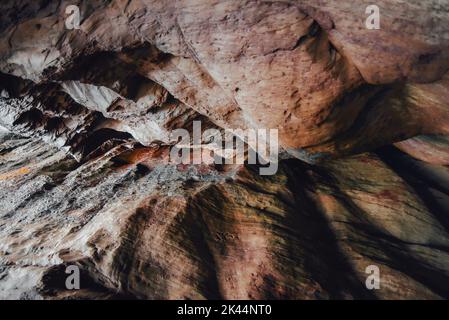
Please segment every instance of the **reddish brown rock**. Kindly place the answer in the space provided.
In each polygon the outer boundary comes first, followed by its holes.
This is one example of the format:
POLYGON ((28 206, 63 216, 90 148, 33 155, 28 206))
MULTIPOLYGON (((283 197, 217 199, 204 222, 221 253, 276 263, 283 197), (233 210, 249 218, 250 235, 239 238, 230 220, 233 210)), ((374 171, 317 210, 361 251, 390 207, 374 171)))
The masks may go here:
POLYGON ((449 165, 449 142, 447 136, 419 136, 411 139, 399 142, 395 144, 396 147, 414 157, 418 159, 429 163, 441 165, 449 165))
MULTIPOLYGON (((447 215, 434 205, 430 206, 432 195, 449 199, 447 168, 435 175, 435 169, 410 167, 414 163, 386 151, 381 154, 382 160, 373 154, 365 154, 313 167, 293 159, 283 161, 277 175, 262 177, 254 167, 240 167, 225 173, 214 170, 204 173, 195 165, 180 171, 176 166, 153 162, 151 170, 138 161, 133 165, 125 145, 114 148, 103 156, 79 165, 64 154, 35 141, 3 136, 1 146, 0 238, 2 257, 1 296, 7 298, 92 298, 125 297, 166 299, 183 298, 267 299, 388 298, 448 298, 447 283, 449 275, 447 250, 449 243, 447 215), (83 290, 74 292, 64 289, 65 266, 76 264, 82 269, 81 283, 83 290), (369 291, 364 285, 366 277, 365 268, 370 265, 378 265, 381 272, 381 290, 369 291), (424 181, 434 190, 428 195, 425 190, 413 188, 424 181), (128 167, 116 162, 118 158, 130 160, 128 167), (388 168, 390 162, 399 166, 401 170, 388 168), (28 164, 16 170, 20 162, 28 164)), ((146 158, 148 163, 154 153, 146 151, 146 158)))
MULTIPOLYGON (((382 0, 378 4, 381 10, 381 30, 367 30, 365 25, 367 1, 355 4, 351 1, 319 1, 248 2, 232 1, 227 2, 204 0, 194 4, 183 0, 169 5, 163 1, 114 1, 107 5, 97 1, 81 4, 82 19, 80 30, 65 29, 65 1, 58 6, 46 3, 39 8, 32 6, 23 11, 17 21, 6 19, 1 28, 0 55, 0 71, 39 82, 64 81, 62 85, 75 101, 110 118, 123 118, 139 109, 139 102, 128 102, 126 80, 138 81, 140 86, 155 81, 182 103, 208 118, 218 126, 226 128, 279 128, 281 146, 293 155, 310 162, 326 157, 350 154, 411 137, 419 133, 426 134, 442 130, 413 109, 415 91, 396 89, 391 93, 393 101, 381 99, 382 107, 379 115, 371 116, 370 104, 377 104, 378 90, 392 90, 384 87, 372 87, 366 84, 389 84, 405 81, 432 82, 443 76, 448 68, 447 48, 449 35, 447 9, 436 1, 397 3, 382 0), (384 129, 385 117, 405 125, 384 129), (358 130, 362 125, 379 129, 374 136, 371 130, 358 130), (360 137, 359 141, 345 141, 347 136, 360 137), (120 104, 111 102, 120 96, 125 100, 120 104), (76 88, 77 80, 85 84, 84 89, 76 88), (105 86, 98 90, 89 84, 105 86), (428 123, 426 128, 419 127, 422 122, 428 123), (401 106, 389 107, 398 102, 401 106)), ((154 138, 166 140, 166 134, 145 132, 143 126, 157 126, 150 119, 127 120, 119 130, 128 132, 147 146, 154 138)), ((5 12, 11 15, 21 6, 5 4, 5 12)), ((418 96, 418 104, 425 104, 426 96, 418 96)), ((447 109, 443 109, 443 119, 447 119, 447 109)))
POLYGON ((69 1, 2 1, 0 27, 0 297, 9 299, 118 298, 171 299, 443 299, 449 298, 449 184, 447 136, 449 132, 448 77, 449 10, 440 0, 376 1, 381 13, 381 29, 369 30, 365 27, 367 1, 227 1, 209 0, 168 2, 159 0, 69 1), (198 119, 204 129, 279 129, 280 154, 279 171, 273 176, 259 176, 259 165, 177 164, 169 162, 170 132, 182 128, 189 130, 198 119), (81 268, 81 291, 70 291, 65 288, 65 268, 71 264, 81 268), (79 5, 81 16, 80 29, 66 29, 66 6, 79 5), (380 290, 366 289, 367 266, 380 267, 380 290))

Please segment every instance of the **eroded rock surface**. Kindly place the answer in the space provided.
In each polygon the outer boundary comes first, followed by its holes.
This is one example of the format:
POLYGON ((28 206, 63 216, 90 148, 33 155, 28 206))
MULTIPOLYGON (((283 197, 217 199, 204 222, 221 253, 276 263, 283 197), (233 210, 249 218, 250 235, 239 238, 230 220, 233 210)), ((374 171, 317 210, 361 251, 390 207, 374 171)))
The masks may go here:
POLYGON ((223 171, 210 166, 185 166, 167 165, 163 150, 137 149, 130 154, 131 144, 119 145, 100 157, 81 165, 64 153, 35 140, 3 136, 1 146, 1 212, 0 238, 2 257, 1 296, 8 298, 108 298, 127 297, 160 299, 189 298, 264 299, 268 298, 309 299, 348 298, 446 298, 449 273, 448 169, 429 167, 417 170, 409 159, 393 150, 382 151, 380 155, 364 154, 318 166, 311 166, 293 159, 283 161, 277 175, 261 177, 254 167, 236 166, 223 171), (74 264, 82 268, 82 291, 69 291, 64 288, 65 266, 74 264), (380 267, 382 274, 381 290, 369 291, 365 289, 366 267, 374 264, 380 267), (138 159, 126 165, 124 159, 138 159))
POLYGON ((408 298, 449 298, 449 285, 449 155, 448 143, 449 125, 449 1, 375 1, 381 11, 381 30, 368 30, 365 25, 367 1, 331 0, 293 1, 139 0, 85 1, 9 0, 1 2, 0 40, 0 298, 148 298, 152 299, 199 298, 251 299, 408 298), (169 161, 172 130, 183 128, 191 130, 193 121, 201 121, 203 129, 278 129, 281 158, 276 176, 259 176, 258 165, 175 165, 169 161), (65 267, 74 264, 82 269, 82 290, 72 292, 64 287, 65 267), (365 268, 370 265, 380 266, 381 290, 367 291, 365 268), (81 15, 80 29, 65 28, 67 5, 78 5, 81 15))

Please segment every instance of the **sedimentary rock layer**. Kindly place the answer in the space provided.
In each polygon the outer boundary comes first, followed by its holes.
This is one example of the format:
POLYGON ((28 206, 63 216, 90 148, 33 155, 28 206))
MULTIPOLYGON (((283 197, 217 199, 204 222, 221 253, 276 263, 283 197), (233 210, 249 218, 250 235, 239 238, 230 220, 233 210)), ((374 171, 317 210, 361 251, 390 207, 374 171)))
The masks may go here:
POLYGON ((380 9, 380 30, 367 30, 365 23, 368 1, 333 0, 239 1, 95 0, 91 1, 5 0, 0 5, 0 247, 0 298, 86 298, 217 299, 449 298, 449 191, 448 152, 449 116, 449 1, 375 1, 380 9), (279 129, 280 160, 277 175, 260 177, 257 164, 225 164, 177 165, 169 161, 173 129, 191 129, 193 121, 201 121, 203 129, 279 129), (69 291, 64 285, 67 265, 78 265, 82 272, 82 290, 69 291), (365 269, 370 265, 379 266, 382 278, 380 290, 367 290, 365 269), (68 5, 78 6, 81 16, 79 28, 66 28, 68 5))

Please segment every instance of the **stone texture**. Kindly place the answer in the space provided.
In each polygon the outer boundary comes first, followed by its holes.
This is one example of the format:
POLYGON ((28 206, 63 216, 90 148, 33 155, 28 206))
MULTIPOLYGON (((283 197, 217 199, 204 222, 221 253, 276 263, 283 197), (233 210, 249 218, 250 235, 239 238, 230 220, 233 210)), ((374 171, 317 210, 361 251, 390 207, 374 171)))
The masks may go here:
MULTIPOLYGON (((406 80, 414 82, 432 82, 442 77, 448 69, 449 8, 445 1, 414 1, 402 2, 378 1, 382 12, 381 30, 367 30, 364 25, 368 1, 361 1, 355 6, 352 1, 286 1, 277 2, 247 1, 176 1, 170 4, 160 1, 92 1, 80 3, 82 21, 80 30, 68 30, 64 27, 66 2, 40 1, 38 6, 27 1, 6 1, 4 13, 8 18, 2 23, 0 47, 0 71, 37 82, 56 81, 70 81, 63 85, 78 101, 83 100, 91 109, 107 109, 113 98, 127 89, 125 83, 131 78, 157 82, 178 100, 208 118, 218 126, 240 128, 279 128, 281 145, 293 155, 310 162, 330 156, 336 156, 360 151, 360 144, 367 149, 416 135, 447 131, 436 124, 424 129, 413 123, 426 121, 414 109, 415 98, 426 100, 426 96, 413 96, 408 89, 394 94, 395 101, 382 101, 384 108, 366 125, 375 127, 382 126, 385 116, 407 125, 403 129, 391 126, 375 135, 355 129, 366 116, 366 105, 379 88, 371 85, 386 85, 406 80), (91 95, 89 84, 105 86, 97 95, 96 107, 78 94, 91 95), (339 139, 341 135, 359 136, 360 141, 348 143, 339 139), (72 80, 86 83, 85 90, 74 90, 72 80), (399 99, 404 105, 397 109, 387 106, 399 99), (17 10, 22 13, 14 20, 17 10)), ((152 136, 138 131, 136 138, 147 145, 152 136)))
POLYGON ((368 30, 365 26, 367 0, 261 1, 182 0, 4 1, 0 4, 0 253, 0 297, 31 299, 87 298, 92 299, 133 298, 166 299, 337 299, 448 298, 449 268, 449 180, 448 163, 449 107, 449 1, 375 1, 381 11, 381 30, 368 30), (175 165, 168 160, 172 129, 190 129, 195 120, 202 121, 202 129, 279 129, 281 158, 276 176, 259 176, 259 165, 175 165), (76 264, 82 269, 82 291, 65 290, 65 266, 76 264), (368 291, 365 286, 365 268, 373 264, 381 267, 381 290, 368 291), (79 5, 82 20, 79 31, 65 28, 66 6, 79 5))
POLYGON ((409 154, 417 159, 430 163, 434 164, 445 165, 449 165, 449 156, 448 151, 449 141, 447 136, 429 135, 425 135, 423 136, 419 136, 403 141, 396 143, 395 146, 401 150, 409 154))
POLYGON ((0 238, 2 257, 1 296, 5 298, 110 298, 124 297, 168 299, 203 298, 249 299, 405 298, 447 298, 448 266, 448 169, 439 167, 417 170, 406 156, 390 149, 374 154, 364 154, 318 166, 311 166, 292 159, 283 161, 277 176, 260 177, 254 167, 235 166, 224 171, 208 166, 168 166, 162 149, 134 149, 128 143, 117 146, 102 156, 80 165, 65 154, 35 140, 2 135, 1 147, 1 211, 0 238), (69 291, 63 287, 65 265, 78 264, 82 271, 82 291, 69 291), (381 290, 371 291, 364 289, 365 267, 374 264, 380 266, 382 276, 381 290), (432 202, 431 195, 446 201, 432 202), (420 183, 430 187, 416 188, 420 183))

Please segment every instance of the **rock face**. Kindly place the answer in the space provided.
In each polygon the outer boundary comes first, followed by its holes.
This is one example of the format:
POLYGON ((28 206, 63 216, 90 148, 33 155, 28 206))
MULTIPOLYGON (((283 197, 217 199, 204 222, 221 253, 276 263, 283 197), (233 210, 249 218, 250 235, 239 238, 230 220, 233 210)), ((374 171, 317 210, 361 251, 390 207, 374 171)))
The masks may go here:
MULTIPOLYGON (((1 2, 0 44, 0 297, 31 299, 91 298, 198 299, 338 299, 449 298, 449 73, 449 1, 375 1, 380 9, 380 30, 369 30, 365 24, 368 1, 219 1, 103 0, 85 1, 6 1, 1 2), (170 133, 177 129, 192 130, 193 121, 201 121, 203 129, 279 129, 280 162, 276 175, 260 176, 260 164, 173 164, 168 157, 174 142, 170 133), (77 265, 81 271, 81 290, 68 290, 65 285, 66 266, 77 265), (367 267, 375 265, 380 269, 380 290, 366 289, 367 267), (67 28, 68 5, 76 5, 81 15, 79 29, 67 28)), ((237 133, 250 149, 255 146, 237 133)))

